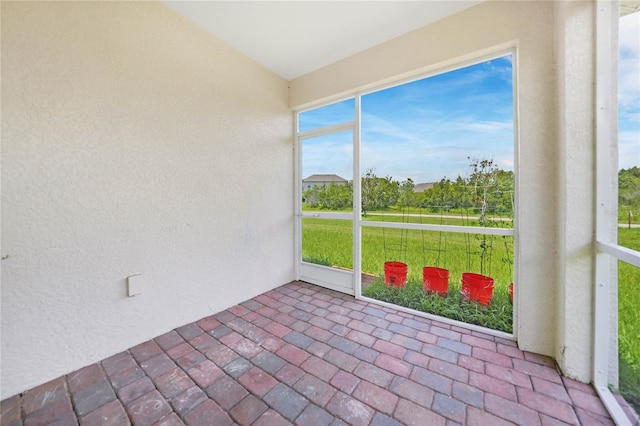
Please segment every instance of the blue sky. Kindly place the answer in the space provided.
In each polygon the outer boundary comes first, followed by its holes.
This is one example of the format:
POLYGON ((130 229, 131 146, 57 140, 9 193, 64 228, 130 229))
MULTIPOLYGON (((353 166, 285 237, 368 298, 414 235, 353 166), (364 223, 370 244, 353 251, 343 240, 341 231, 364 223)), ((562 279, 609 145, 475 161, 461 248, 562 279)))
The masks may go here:
POLYGON ((619 39, 620 50, 619 59, 619 106, 618 110, 619 116, 619 133, 618 137, 619 145, 619 168, 629 168, 635 166, 640 166, 640 13, 635 13, 620 18, 619 39))
POLYGON ((416 183, 437 181, 444 177, 454 178, 468 172, 469 157, 494 159, 503 169, 513 169, 513 108, 511 72, 511 57, 486 62, 367 95, 362 97, 362 169, 374 168, 377 175, 390 175, 399 180, 411 177, 416 183))
MULTIPOLYGON (((502 169, 513 170, 514 160, 512 77, 511 56, 507 56, 362 96, 362 141, 361 172, 372 167, 378 176, 390 176, 401 181, 411 177, 417 183, 438 181, 444 177, 455 179, 458 175, 465 176, 469 173, 469 157, 479 159, 491 159, 502 169)), ((620 69, 619 144, 621 169, 640 165, 640 13, 621 18, 620 35, 620 69)), ((313 174, 335 173, 347 179, 352 179, 352 159, 351 132, 303 141, 303 178, 313 174)), ((300 121, 301 131, 351 120, 354 116, 354 100, 353 99, 301 114, 300 121)))

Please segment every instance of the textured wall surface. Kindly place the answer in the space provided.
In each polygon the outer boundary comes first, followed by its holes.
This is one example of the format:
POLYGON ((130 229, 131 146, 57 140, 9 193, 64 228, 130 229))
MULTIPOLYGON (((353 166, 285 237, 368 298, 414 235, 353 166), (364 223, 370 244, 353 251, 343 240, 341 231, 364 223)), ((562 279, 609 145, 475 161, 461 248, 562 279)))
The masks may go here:
POLYGON ((516 47, 518 110, 518 141, 516 146, 517 192, 516 234, 517 338, 522 349, 557 357, 566 373, 581 380, 590 381, 592 364, 593 229, 594 147, 593 120, 593 69, 592 50, 594 45, 593 2, 566 2, 564 11, 556 12, 557 2, 520 1, 516 2, 489 1, 303 76, 290 82, 290 105, 294 108, 305 108, 320 102, 339 98, 420 72, 434 72, 509 47, 516 47), (567 55, 566 68, 557 69, 557 55, 567 55))
POLYGON ((557 357, 566 373, 581 380, 590 380, 591 342, 592 259, 589 250, 593 202, 592 114, 585 109, 590 103, 590 68, 571 78, 576 67, 588 67, 592 33, 588 3, 577 2, 559 9, 551 2, 487 2, 299 78, 287 83, 156 2, 1 2, 2 70, 2 252, 0 400, 293 279, 293 193, 292 108, 299 108, 423 72, 437 70, 509 48, 516 48, 518 103, 516 284, 518 288, 518 337, 520 348, 557 357), (126 276, 142 273, 146 279, 140 296, 127 297, 126 276), (560 62, 557 55, 572 55, 560 62))
POLYGON ((215 312, 293 279, 293 189, 292 114, 288 107, 286 82, 206 33, 161 4, 153 2, 2 2, 2 257, 2 298, 1 399, 113 354, 173 328, 215 312), (142 273, 145 279, 142 295, 127 297, 126 276, 142 273))
POLYGON ((594 147, 595 99, 594 81, 596 77, 594 39, 596 11, 592 3, 582 1, 558 2, 556 9, 557 24, 556 51, 558 76, 559 130, 559 161, 560 179, 558 201, 560 207, 558 241, 560 258, 562 266, 560 280, 564 285, 559 288, 558 300, 559 305, 557 345, 553 354, 565 374, 575 377, 590 377, 592 371, 593 319, 594 256, 593 243, 595 236, 595 151, 594 147))

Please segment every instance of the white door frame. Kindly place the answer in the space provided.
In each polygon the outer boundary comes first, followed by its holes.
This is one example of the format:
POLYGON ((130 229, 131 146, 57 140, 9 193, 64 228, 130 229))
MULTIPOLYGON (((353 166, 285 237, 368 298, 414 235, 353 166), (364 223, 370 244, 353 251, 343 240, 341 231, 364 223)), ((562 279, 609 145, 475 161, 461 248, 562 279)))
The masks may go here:
POLYGON ((351 143, 355 146, 360 137, 356 133, 356 120, 302 132, 298 132, 298 121, 296 116, 296 127, 295 148, 296 152, 295 185, 296 200, 295 205, 296 211, 295 268, 296 279, 312 283, 327 288, 351 295, 356 295, 354 278, 359 276, 360 265, 355 260, 358 256, 354 255, 354 271, 345 270, 302 261, 302 224, 303 218, 309 218, 343 220, 353 220, 353 229, 354 253, 357 239, 356 234, 359 224, 356 220, 356 205, 359 205, 359 199, 356 204, 355 194, 359 194, 359 179, 355 178, 360 175, 354 171, 358 156, 354 152, 354 168, 352 173, 354 183, 352 203, 355 212, 351 213, 312 212, 302 212, 302 144, 304 140, 324 136, 350 131, 353 139, 351 143), (356 191, 356 182, 358 182, 358 188, 356 191))

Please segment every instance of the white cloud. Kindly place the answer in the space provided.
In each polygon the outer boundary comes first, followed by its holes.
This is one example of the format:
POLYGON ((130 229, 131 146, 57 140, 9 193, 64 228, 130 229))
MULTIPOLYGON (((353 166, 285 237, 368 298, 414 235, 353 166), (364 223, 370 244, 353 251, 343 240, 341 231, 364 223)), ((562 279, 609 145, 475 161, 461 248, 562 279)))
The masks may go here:
POLYGON ((498 131, 509 130, 513 130, 513 122, 509 121, 477 121, 475 122, 471 122, 466 124, 462 124, 460 128, 464 130, 474 131, 479 132, 488 132, 493 133, 498 131))
POLYGON ((303 158, 302 169, 303 179, 313 174, 336 174, 348 180, 352 180, 353 160, 353 152, 352 135, 350 131, 337 134, 321 137, 303 141, 302 148, 303 158))
POLYGON ((494 120, 478 120, 472 111, 460 116, 463 111, 429 111, 424 108, 420 109, 412 108, 410 112, 382 118, 373 114, 364 114, 363 119, 362 162, 363 169, 374 168, 377 174, 384 176, 389 175, 400 181, 410 178, 417 182, 427 182, 438 181, 444 177, 455 178, 459 175, 464 176, 468 173, 469 163, 468 157, 496 159, 496 164, 505 169, 513 170, 513 125, 512 121, 494 120))
POLYGON ((619 152, 619 169, 626 169, 640 165, 640 126, 637 126, 636 128, 630 131, 620 131, 618 136, 619 144, 618 150, 619 152))

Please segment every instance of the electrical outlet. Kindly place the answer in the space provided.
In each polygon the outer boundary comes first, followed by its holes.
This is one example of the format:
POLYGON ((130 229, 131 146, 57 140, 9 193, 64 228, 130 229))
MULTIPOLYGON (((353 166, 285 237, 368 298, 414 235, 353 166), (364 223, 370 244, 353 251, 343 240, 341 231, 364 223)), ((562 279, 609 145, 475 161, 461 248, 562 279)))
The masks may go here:
POLYGON ((127 277, 127 288, 128 296, 131 297, 142 294, 143 289, 144 285, 144 277, 142 274, 138 274, 127 277))

